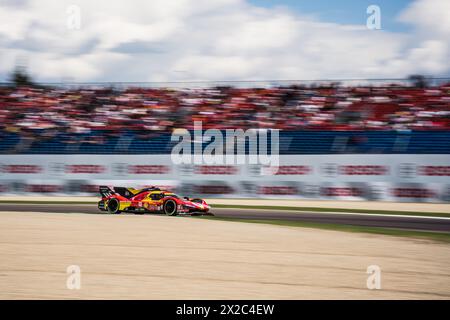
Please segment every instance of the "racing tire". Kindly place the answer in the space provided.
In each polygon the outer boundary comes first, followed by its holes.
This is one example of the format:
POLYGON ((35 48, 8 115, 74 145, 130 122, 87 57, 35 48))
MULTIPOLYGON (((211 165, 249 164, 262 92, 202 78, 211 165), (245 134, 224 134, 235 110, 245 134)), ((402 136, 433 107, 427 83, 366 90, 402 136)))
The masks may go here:
POLYGON ((108 212, 111 214, 119 214, 120 212, 119 207, 120 209, 120 205, 119 200, 113 198, 109 200, 107 206, 108 212))
POLYGON ((163 206, 163 211, 166 215, 171 216, 176 216, 177 214, 177 204, 174 200, 170 199, 166 201, 163 206))

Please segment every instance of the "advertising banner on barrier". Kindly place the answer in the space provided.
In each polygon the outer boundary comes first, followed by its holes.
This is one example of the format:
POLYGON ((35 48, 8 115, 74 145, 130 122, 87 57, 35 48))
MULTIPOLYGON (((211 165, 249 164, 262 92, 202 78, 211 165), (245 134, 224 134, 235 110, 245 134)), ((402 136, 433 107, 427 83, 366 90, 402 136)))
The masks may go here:
POLYGON ((228 165, 174 165, 169 155, 0 155, 0 192, 6 194, 28 193, 65 194, 92 194, 97 192, 97 186, 101 184, 142 187, 154 185, 192 195, 216 197, 247 197, 325 199, 441 202, 450 201, 450 156, 444 155, 290 155, 280 156, 280 163, 276 168, 252 164, 228 165))

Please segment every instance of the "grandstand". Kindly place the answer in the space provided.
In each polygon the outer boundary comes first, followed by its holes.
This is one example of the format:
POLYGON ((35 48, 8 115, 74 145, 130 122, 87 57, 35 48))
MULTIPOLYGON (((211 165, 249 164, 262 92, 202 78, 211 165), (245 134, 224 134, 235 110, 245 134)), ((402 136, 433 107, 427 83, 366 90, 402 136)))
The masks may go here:
POLYGON ((4 85, 0 88, 0 153, 8 154, 169 154, 174 143, 170 141, 172 130, 179 128, 192 130, 194 121, 202 121, 204 129, 213 128, 223 130, 230 128, 243 128, 280 129, 280 154, 350 154, 359 153, 382 154, 450 154, 450 79, 441 79, 424 88, 413 86, 405 82, 352 84, 323 82, 309 83, 253 83, 248 85, 228 83, 204 85, 184 84, 148 87, 143 84, 122 84, 115 86, 103 84, 69 86, 60 84, 31 87, 11 87, 4 85))
MULTIPOLYGON (((280 135, 280 154, 343 154, 362 153, 385 154, 450 154, 450 131, 412 131, 408 132, 386 131, 281 131, 280 135)), ((79 135, 80 143, 65 143, 65 134, 57 135, 48 140, 28 143, 19 135, 14 133, 3 133, 0 145, 0 152, 11 154, 169 154, 174 143, 170 141, 170 133, 163 133, 147 139, 143 139, 131 134, 121 137, 106 137, 101 144, 88 142, 106 133, 101 131, 94 134, 79 135)))

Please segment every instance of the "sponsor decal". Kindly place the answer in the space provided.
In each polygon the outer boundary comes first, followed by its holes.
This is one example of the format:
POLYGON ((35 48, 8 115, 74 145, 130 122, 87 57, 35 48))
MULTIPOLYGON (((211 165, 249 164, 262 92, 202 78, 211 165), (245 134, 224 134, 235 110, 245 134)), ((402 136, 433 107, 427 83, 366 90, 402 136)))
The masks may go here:
POLYGON ((28 185, 25 187, 25 191, 27 192, 44 193, 52 193, 59 192, 63 191, 63 186, 57 185, 45 185, 31 184, 33 185, 28 185))
POLYGON ((213 185, 198 185, 194 187, 195 191, 196 192, 202 194, 232 194, 235 192, 234 191, 231 187, 227 186, 213 185))
POLYGON ((431 198, 435 197, 435 192, 432 190, 424 188, 395 188, 393 189, 392 190, 392 195, 399 198, 431 198))
POLYGON ((344 166, 339 166, 339 174, 344 175, 387 175, 389 172, 389 167, 385 166, 377 165, 342 165, 344 166))
POLYGON ((419 175, 426 176, 450 176, 450 166, 420 166, 419 165, 418 170, 419 175))
POLYGON ((326 163, 321 166, 321 172, 323 176, 330 177, 334 177, 340 175, 385 175, 389 174, 389 167, 380 165, 339 165, 332 163, 326 163))
POLYGON ((312 168, 311 166, 303 165, 288 165, 284 166, 279 166, 277 171, 274 175, 307 175, 311 173, 312 173, 312 168))
POLYGON ((77 174, 96 174, 103 173, 106 171, 104 166, 100 165, 66 165, 65 169, 66 173, 77 174))
POLYGON ((80 192, 93 193, 98 193, 99 187, 98 185, 80 185, 79 188, 80 192))
POLYGON ((170 172, 170 168, 168 166, 164 165, 129 165, 128 168, 128 172, 131 174, 166 174, 170 172))
POLYGON ((42 172, 42 167, 38 165, 3 165, 2 170, 4 173, 17 174, 36 174, 42 172))
POLYGON ((359 188, 353 187, 325 187, 321 189, 321 193, 323 196, 332 197, 361 197, 363 194, 363 190, 359 188))
POLYGON ((259 186, 258 189, 258 194, 271 195, 294 195, 298 193, 298 189, 296 187, 286 186, 259 186))
POLYGON ((204 165, 206 166, 196 166, 194 170, 196 174, 207 175, 233 175, 238 173, 238 168, 234 166, 208 166, 204 165))

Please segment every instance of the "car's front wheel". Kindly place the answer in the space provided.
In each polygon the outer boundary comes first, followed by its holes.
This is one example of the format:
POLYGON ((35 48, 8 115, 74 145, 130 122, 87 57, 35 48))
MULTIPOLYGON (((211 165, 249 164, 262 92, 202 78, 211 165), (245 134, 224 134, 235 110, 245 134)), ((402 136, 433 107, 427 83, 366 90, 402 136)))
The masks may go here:
POLYGON ((111 214, 119 214, 120 212, 120 205, 119 200, 113 198, 109 200, 107 206, 108 212, 111 214))
POLYGON ((169 199, 171 200, 168 200, 164 203, 163 210, 166 215, 173 216, 177 215, 177 203, 173 200, 169 199))

